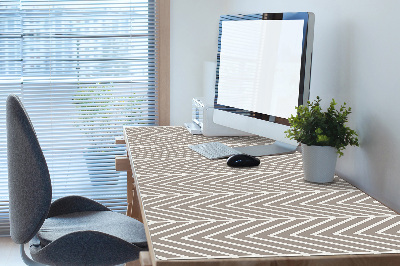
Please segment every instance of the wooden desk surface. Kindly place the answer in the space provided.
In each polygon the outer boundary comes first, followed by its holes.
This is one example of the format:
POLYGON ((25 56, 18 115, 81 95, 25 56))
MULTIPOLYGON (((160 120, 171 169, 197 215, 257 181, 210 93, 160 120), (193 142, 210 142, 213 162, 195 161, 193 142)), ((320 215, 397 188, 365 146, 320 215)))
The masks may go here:
POLYGON ((279 262, 308 261, 310 265, 323 265, 312 263, 316 258, 328 265, 336 265, 343 262, 357 262, 367 266, 365 258, 374 258, 369 265, 380 263, 400 263, 400 216, 337 176, 332 184, 314 184, 303 180, 301 153, 287 155, 262 157, 260 166, 252 168, 231 168, 226 165, 226 160, 209 160, 186 147, 190 144, 219 141, 232 147, 272 143, 268 139, 257 137, 207 137, 189 134, 184 127, 126 127, 124 131, 125 139, 140 199, 150 246, 150 252, 154 265, 195 265, 199 262, 207 262, 207 265, 268 265, 279 262), (218 264, 219 260, 227 264, 218 264))

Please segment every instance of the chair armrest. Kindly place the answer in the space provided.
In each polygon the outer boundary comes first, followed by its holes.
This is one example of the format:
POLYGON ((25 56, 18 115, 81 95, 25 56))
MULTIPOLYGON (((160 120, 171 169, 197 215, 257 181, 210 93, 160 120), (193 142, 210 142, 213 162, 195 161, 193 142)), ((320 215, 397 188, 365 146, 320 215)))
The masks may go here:
POLYGON ((112 211, 100 203, 93 200, 83 197, 79 196, 68 196, 58 199, 51 204, 50 209, 48 214, 48 218, 56 216, 75 212, 90 211, 112 211))

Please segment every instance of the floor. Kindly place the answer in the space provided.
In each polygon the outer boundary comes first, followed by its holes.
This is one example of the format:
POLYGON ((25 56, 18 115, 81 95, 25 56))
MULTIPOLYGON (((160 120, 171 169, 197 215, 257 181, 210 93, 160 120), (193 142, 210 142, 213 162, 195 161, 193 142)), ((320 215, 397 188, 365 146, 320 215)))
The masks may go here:
MULTIPOLYGON (((0 237, 0 266, 21 266, 25 265, 21 258, 20 253, 20 246, 12 242, 11 238, 9 237, 0 237)), ((27 250, 26 248, 26 252, 28 253, 27 250)))

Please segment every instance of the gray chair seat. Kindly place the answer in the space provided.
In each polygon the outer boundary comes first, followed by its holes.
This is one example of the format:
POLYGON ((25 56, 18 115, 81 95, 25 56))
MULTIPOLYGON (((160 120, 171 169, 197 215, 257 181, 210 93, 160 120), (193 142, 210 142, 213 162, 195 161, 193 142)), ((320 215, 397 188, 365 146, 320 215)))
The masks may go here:
POLYGON ((84 231, 96 231, 116 237, 126 241, 139 247, 146 248, 147 244, 146 237, 143 224, 136 220, 118 213, 109 211, 85 211, 83 212, 76 212, 47 218, 44 222, 37 235, 42 246, 45 246, 54 241, 68 234, 84 231))

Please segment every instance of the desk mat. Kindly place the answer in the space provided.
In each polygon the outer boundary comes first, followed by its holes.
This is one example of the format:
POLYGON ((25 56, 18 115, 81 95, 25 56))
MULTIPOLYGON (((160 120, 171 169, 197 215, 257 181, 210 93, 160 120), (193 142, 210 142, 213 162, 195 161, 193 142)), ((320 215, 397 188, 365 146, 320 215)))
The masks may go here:
POLYGON ((391 210, 336 175, 333 183, 317 184, 304 181, 300 153, 286 155, 261 157, 261 166, 250 168, 231 168, 226 165, 226 160, 210 160, 189 149, 186 145, 217 141, 232 147, 269 144, 271 140, 257 136, 245 137, 205 137, 201 135, 192 135, 183 127, 126 127, 125 134, 129 153, 144 210, 153 250, 157 260, 270 257, 277 256, 305 256, 400 253, 400 215, 391 210))

